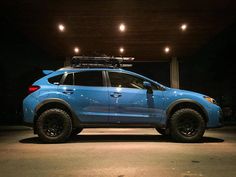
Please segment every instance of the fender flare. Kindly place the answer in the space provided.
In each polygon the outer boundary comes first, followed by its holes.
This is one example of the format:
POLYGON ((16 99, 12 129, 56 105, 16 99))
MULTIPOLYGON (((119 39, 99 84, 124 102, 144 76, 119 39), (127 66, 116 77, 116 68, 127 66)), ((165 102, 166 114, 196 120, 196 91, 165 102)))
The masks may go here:
POLYGON ((43 101, 39 104, 36 106, 35 111, 37 117, 37 113, 40 109, 41 108, 47 104, 54 103, 58 103, 66 107, 70 112, 72 117, 71 116, 74 125, 77 125, 79 122, 80 124, 80 122, 75 113, 71 107, 67 102, 62 99, 56 98, 51 98, 47 99, 43 101))
POLYGON ((194 100, 190 99, 179 99, 175 101, 170 104, 166 111, 167 121, 170 117, 170 114, 173 108, 179 104, 184 103, 189 103, 194 104, 200 108, 203 112, 207 122, 209 120, 207 111, 206 110, 201 104, 194 100))

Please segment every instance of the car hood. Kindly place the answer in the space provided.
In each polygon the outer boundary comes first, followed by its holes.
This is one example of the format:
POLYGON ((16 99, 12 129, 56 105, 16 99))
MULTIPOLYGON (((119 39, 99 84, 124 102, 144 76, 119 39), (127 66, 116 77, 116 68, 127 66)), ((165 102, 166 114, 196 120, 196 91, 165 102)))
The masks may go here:
POLYGON ((171 91, 173 95, 180 96, 185 96, 189 95, 197 97, 201 97, 202 99, 203 96, 207 96, 206 95, 199 93, 191 91, 178 89, 173 88, 169 88, 167 89, 170 93, 171 91))

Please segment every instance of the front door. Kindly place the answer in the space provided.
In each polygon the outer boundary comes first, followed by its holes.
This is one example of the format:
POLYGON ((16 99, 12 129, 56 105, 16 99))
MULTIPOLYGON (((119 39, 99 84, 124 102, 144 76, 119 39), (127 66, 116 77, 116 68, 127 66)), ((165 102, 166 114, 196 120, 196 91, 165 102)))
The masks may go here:
POLYGON ((157 86, 153 83, 152 84, 153 93, 148 93, 146 89, 144 88, 143 83, 146 79, 141 77, 126 73, 122 72, 116 72, 110 71, 108 72, 110 83, 110 87, 108 87, 110 103, 110 119, 109 119, 111 123, 135 124, 160 123, 163 113, 162 107, 163 99, 163 94, 161 90, 159 90, 157 86))

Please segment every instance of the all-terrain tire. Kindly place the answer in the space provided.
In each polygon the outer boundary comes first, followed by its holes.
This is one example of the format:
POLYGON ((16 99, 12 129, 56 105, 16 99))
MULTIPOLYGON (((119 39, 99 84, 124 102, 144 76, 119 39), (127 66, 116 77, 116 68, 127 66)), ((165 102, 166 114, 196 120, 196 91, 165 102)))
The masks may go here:
POLYGON ((43 112, 39 117, 36 123, 36 127, 37 129, 38 135, 41 141, 47 143, 60 143, 64 142, 70 137, 72 129, 72 122, 70 117, 68 114, 68 113, 63 110, 55 108, 56 109, 50 109, 43 112))
POLYGON ((198 142, 202 137, 205 131, 206 123, 204 119, 200 113, 190 108, 185 108, 183 109, 177 110, 172 116, 170 120, 170 132, 172 137, 175 141, 189 143, 198 142))

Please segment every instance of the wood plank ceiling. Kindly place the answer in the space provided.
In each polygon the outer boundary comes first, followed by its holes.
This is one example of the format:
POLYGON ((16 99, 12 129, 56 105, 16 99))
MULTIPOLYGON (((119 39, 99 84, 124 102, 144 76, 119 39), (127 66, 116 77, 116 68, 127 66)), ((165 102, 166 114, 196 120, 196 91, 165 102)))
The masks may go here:
POLYGON ((63 58, 74 54, 73 48, 77 45, 80 49, 80 55, 87 55, 101 54, 112 55, 119 55, 119 48, 122 46, 125 50, 124 56, 133 56, 138 60, 164 60, 173 56, 182 57, 189 56, 195 53, 207 43, 211 39, 231 24, 235 22, 236 16, 236 4, 235 0, 223 0, 225 1, 207 0, 192 1, 186 0, 162 0, 147 0, 143 1, 135 0, 83 0, 61 1, 40 1, 23 0, 15 2, 4 2, 2 7, 4 7, 4 17, 28 38, 33 41, 40 47, 49 52, 55 56, 63 58), (119 32, 118 27, 120 23, 126 24, 126 31, 123 33, 119 32), (59 23, 65 24, 65 32, 59 32, 58 28, 59 23), (180 31, 180 25, 185 22, 188 25, 186 31, 180 31), (164 49, 165 46, 169 46, 170 50, 169 54, 165 54, 164 49))

